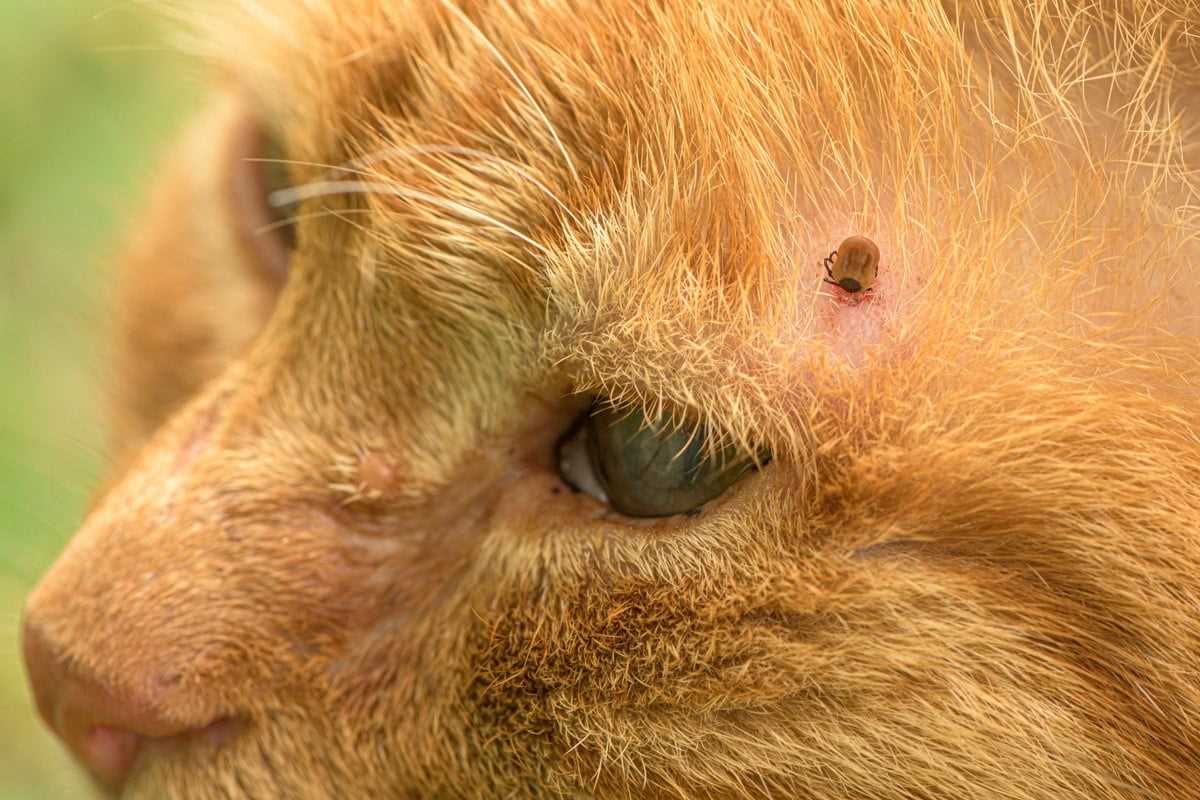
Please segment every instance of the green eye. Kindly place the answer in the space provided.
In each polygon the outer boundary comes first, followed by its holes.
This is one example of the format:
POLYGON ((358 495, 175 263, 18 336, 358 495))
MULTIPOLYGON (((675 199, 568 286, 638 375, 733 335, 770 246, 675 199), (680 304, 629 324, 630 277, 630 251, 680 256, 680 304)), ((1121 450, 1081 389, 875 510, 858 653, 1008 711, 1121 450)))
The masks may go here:
POLYGON ((579 428, 563 442, 560 451, 560 464, 563 478, 574 487, 610 504, 618 512, 634 517, 668 516, 690 512, 719 496, 753 467, 753 462, 729 450, 711 454, 704 429, 688 428, 676 429, 664 424, 650 423, 642 413, 599 408, 592 411, 579 428))

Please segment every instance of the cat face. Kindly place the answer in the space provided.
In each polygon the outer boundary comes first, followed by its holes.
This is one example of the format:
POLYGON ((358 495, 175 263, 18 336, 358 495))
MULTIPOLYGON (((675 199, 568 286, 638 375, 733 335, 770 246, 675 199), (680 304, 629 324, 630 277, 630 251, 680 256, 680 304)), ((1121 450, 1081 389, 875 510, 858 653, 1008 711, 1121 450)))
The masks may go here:
POLYGON ((122 798, 323 797, 1058 797, 1184 796, 1200 779, 1194 722, 1200 712, 1200 538, 1195 263, 1194 99, 1200 81, 1182 7, 1135 19, 1048 2, 1037 20, 1028 10, 759 2, 317 2, 206 8, 199 22, 226 77, 176 155, 122 265, 113 479, 59 561, 30 598, 24 626, 25 655, 42 715, 101 781, 122 798), (822 259, 852 233, 879 248, 872 292, 851 301, 828 285, 822 259))

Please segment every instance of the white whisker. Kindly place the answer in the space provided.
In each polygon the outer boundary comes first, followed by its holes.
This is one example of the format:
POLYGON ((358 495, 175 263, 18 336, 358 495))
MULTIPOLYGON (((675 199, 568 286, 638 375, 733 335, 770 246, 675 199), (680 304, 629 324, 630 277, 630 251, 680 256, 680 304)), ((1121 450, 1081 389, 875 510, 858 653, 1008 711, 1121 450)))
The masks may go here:
POLYGON ((544 110, 537 102, 530 91, 504 56, 486 36, 479 27, 472 22, 452 0, 440 0, 443 6, 453 14, 476 35, 479 40, 495 57, 542 120, 560 152, 574 180, 579 183, 580 177, 573 162, 557 132, 544 110))
POLYGON ((487 224, 505 232, 542 253, 548 253, 547 248, 514 228, 476 209, 417 190, 404 188, 391 183, 363 181, 319 181, 299 186, 276 190, 269 195, 269 202, 273 207, 287 206, 306 200, 324 196, 358 194, 370 194, 391 196, 423 202, 436 207, 442 208, 467 219, 487 224))
POLYGON ((326 217, 341 217, 349 215, 371 213, 365 209, 356 209, 334 210, 327 209, 319 211, 293 215, 254 229, 253 234, 258 235, 266 234, 289 226, 301 221, 326 217))
POLYGON ((252 157, 243 160, 252 163, 277 164, 292 166, 301 166, 367 176, 371 174, 365 171, 355 169, 344 165, 354 162, 346 162, 342 165, 337 165, 320 162, 307 161, 294 159, 278 158, 252 157))
MULTIPOLYGON (((302 166, 367 177, 375 177, 378 173, 359 168, 385 161, 396 156, 407 157, 430 154, 434 155, 443 154, 464 156, 488 160, 508 168, 539 190, 576 223, 580 221, 572 209, 545 184, 534 176, 531 171, 519 163, 479 149, 445 144, 427 144, 389 147, 371 153, 365 156, 349 160, 339 165, 294 159, 246 158, 247 162, 280 164, 292 166, 302 166)), ((409 159, 419 163, 414 157, 409 159)))
POLYGON ((519 163, 476 148, 445 144, 426 144, 387 148, 348 162, 357 166, 367 166, 391 159, 396 156, 405 157, 416 162, 414 156, 444 154, 478 158, 488 160, 513 170, 516 174, 536 187, 577 223, 578 219, 572 210, 547 186, 533 175, 529 170, 519 163))

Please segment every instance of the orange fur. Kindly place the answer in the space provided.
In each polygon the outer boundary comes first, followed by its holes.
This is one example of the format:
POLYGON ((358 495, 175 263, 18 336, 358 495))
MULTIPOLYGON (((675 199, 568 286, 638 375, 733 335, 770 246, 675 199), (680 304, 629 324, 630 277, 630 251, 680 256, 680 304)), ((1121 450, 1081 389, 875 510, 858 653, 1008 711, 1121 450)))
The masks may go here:
POLYGON ((184 11, 228 77, 174 169, 125 272, 117 451, 134 453, 30 602, 26 624, 76 670, 186 727, 235 717, 246 729, 215 752, 196 743, 142 754, 123 798, 312 797, 889 798, 1200 798, 1200 417, 1198 179, 1200 12, 1193 2, 877 2, 449 0, 241 0, 184 11), (657 412, 773 461, 696 516, 637 523, 561 487, 553 447, 590 395, 657 412), (298 245, 285 287, 265 283, 222 192, 223 146, 256 113, 285 140, 301 207, 298 245), (856 231, 877 242, 883 257, 873 299, 849 310, 831 305, 820 259, 856 231))

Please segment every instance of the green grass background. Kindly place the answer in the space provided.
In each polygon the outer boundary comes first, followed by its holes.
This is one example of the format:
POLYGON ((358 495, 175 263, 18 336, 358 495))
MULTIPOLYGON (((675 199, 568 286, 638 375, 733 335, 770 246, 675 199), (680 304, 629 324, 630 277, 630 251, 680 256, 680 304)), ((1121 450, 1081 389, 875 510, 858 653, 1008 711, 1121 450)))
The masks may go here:
POLYGON ((91 489, 102 474, 106 318, 108 257, 119 241, 126 218, 138 208, 166 144, 196 102, 202 67, 173 51, 165 25, 136 0, 3 0, 0 4, 0 800, 50 800, 93 797, 86 780, 38 722, 31 707, 20 659, 18 628, 23 599, 77 526, 91 489))

